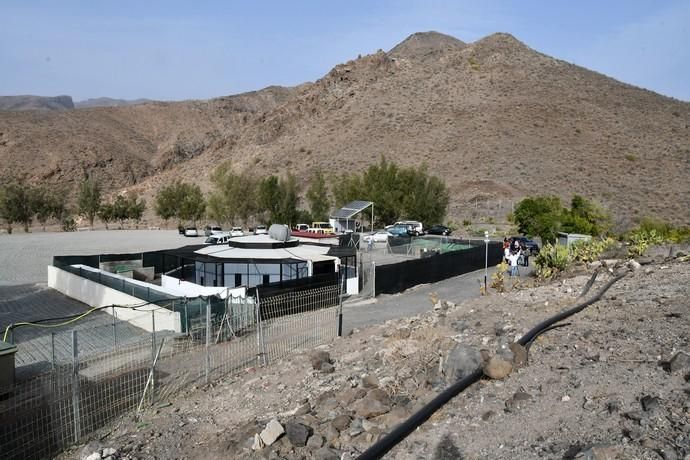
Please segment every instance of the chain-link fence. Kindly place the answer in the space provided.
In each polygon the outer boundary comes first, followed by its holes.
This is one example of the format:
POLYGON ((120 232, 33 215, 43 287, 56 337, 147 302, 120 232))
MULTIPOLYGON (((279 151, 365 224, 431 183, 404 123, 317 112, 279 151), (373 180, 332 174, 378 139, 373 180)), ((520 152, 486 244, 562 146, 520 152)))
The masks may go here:
MULTIPOLYGON (((28 377, 26 373, 12 387, 0 389, 0 450, 3 459, 50 457, 121 415, 171 397, 198 382, 208 382, 253 366, 265 365, 293 352, 310 348, 334 338, 337 334, 341 292, 341 285, 333 285, 268 297, 262 300, 250 297, 224 299, 222 308, 218 308, 218 299, 212 297, 187 301, 186 333, 156 330, 139 336, 137 340, 119 340, 114 335, 118 330, 111 325, 100 325, 90 330, 72 330, 47 335, 50 345, 49 358, 28 377), (99 336, 112 345, 107 352, 92 353, 87 336, 99 336)), ((21 352, 22 341, 15 341, 21 352)))

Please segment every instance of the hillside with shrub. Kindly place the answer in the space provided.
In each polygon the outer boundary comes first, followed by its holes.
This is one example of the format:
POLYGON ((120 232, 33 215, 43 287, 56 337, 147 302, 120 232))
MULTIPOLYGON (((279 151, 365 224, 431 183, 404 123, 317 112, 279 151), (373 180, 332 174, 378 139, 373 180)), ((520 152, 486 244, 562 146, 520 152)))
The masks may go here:
POLYGON ((318 170, 335 189, 341 172, 361 172, 384 156, 404 167, 425 165, 429 172, 445 181, 450 192, 449 217, 457 221, 488 216, 503 219, 521 198, 535 194, 554 195, 566 200, 576 193, 596 202, 611 213, 614 227, 624 229, 645 215, 682 225, 690 221, 690 149, 690 104, 641 89, 535 51, 510 35, 498 33, 469 44, 437 33, 414 34, 389 52, 380 51, 336 66, 318 81, 293 88, 268 88, 260 91, 210 100, 48 112, 0 112, 0 179, 67 184, 74 190, 86 173, 100 180, 106 193, 131 188, 151 202, 158 189, 178 178, 197 183, 205 193, 210 189, 210 177, 217 165, 229 160, 236 171, 252 170, 284 177, 291 171, 299 184, 307 181, 318 170))

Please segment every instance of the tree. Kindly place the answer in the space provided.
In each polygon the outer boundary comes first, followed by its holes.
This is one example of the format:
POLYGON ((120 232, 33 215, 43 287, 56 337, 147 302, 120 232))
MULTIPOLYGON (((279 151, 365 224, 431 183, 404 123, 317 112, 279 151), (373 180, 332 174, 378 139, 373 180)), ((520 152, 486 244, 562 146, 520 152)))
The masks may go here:
POLYGON ((98 212, 98 217, 105 225, 106 230, 108 230, 108 223, 113 220, 114 212, 113 203, 105 203, 101 205, 101 206, 98 212))
POLYGON ((256 181, 250 171, 243 171, 239 173, 234 173, 231 162, 225 162, 217 167, 211 175, 211 181, 214 189, 208 199, 208 212, 210 216, 220 223, 233 222, 238 217, 245 221, 256 211, 256 181))
POLYGON ((516 207, 513 214, 513 219, 517 226, 520 233, 530 236, 540 236, 543 244, 556 241, 556 234, 559 230, 563 212, 563 209, 559 198, 555 196, 538 196, 536 197, 523 199, 516 207))
POLYGON ((206 210, 206 202, 199 186, 195 184, 190 184, 182 183, 179 192, 180 196, 179 205, 177 212, 178 224, 180 220, 192 221, 195 226, 197 221, 202 218, 206 210))
POLYGON ((563 231, 571 233, 578 233, 592 235, 600 235, 606 232, 610 227, 610 218, 608 214, 598 206, 592 202, 577 194, 572 197, 570 210, 564 213, 563 231))
POLYGON ((297 207, 299 200, 297 189, 296 180, 292 174, 289 174, 285 179, 280 181, 279 186, 280 191, 279 218, 277 219, 277 223, 282 223, 291 227, 296 224, 299 216, 297 209, 297 207))
POLYGON ((144 211, 146 207, 146 201, 142 198, 138 198, 136 194, 130 192, 127 198, 128 218, 133 219, 138 227, 138 225, 141 220, 144 211))
POLYGON ((45 231, 46 223, 52 214, 51 204, 50 199, 51 195, 45 187, 41 186, 31 187, 29 191, 32 211, 34 212, 37 221, 41 224, 43 231, 45 231))
POLYGON ((119 221, 120 225, 120 229, 123 229, 125 221, 129 218, 129 203, 126 197, 122 195, 117 195, 114 201, 111 205, 112 209, 112 216, 113 220, 119 221))
POLYGON ((29 227, 33 218, 34 213, 32 209, 32 199, 30 187, 16 183, 11 183, 4 187, 4 191, 0 195, 0 215, 6 220, 8 233, 12 233, 12 223, 22 223, 24 228, 25 232, 29 233, 29 227))
POLYGON ((267 221, 272 223, 276 223, 280 220, 281 196, 281 191, 278 177, 272 175, 265 178, 260 181, 257 188, 257 198, 258 212, 264 214, 268 213, 268 218, 263 218, 264 224, 267 221))
POLYGON ((325 179, 320 170, 314 173, 308 190, 306 196, 309 203, 311 215, 314 220, 321 221, 326 220, 331 206, 325 179))
POLYGON ((78 199, 78 205, 79 213, 89 220, 90 227, 93 227, 93 223, 101 204, 101 192, 99 184, 93 178, 88 178, 81 184, 78 199))
POLYGON ((352 200, 367 200, 375 203, 376 220, 375 225, 383 225, 405 218, 414 219, 424 222, 428 225, 441 222, 445 215, 450 198, 445 183, 437 177, 430 175, 425 165, 418 168, 401 168, 382 157, 379 163, 370 166, 363 175, 354 174, 341 176, 337 182, 337 186, 333 191, 336 203, 339 207, 352 200))

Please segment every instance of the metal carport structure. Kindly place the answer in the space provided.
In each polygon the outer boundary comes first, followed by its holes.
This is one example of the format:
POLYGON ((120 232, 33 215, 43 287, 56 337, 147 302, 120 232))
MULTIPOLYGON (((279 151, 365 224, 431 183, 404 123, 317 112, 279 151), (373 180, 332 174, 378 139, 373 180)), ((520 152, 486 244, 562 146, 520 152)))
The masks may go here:
POLYGON ((337 223, 340 229, 353 230, 355 229, 350 227, 350 221, 354 222, 353 217, 358 214, 371 207, 371 229, 373 232, 374 214, 374 202, 357 200, 348 203, 342 207, 330 216, 334 229, 338 230, 335 224, 337 223), (343 227, 342 222, 346 222, 343 227))

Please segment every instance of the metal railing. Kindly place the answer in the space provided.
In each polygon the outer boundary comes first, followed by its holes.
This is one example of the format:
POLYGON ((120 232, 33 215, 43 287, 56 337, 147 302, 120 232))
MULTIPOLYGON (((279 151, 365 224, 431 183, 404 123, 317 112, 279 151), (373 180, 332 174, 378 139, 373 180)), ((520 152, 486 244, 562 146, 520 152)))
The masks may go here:
MULTIPOLYGON (((134 341, 124 341, 116 337, 117 329, 109 325, 98 325, 92 333, 113 345, 106 352, 90 353, 90 343, 84 330, 71 330, 51 334, 52 349, 49 363, 44 363, 41 371, 16 383, 11 388, 0 388, 0 451, 5 459, 50 457, 125 413, 137 410, 184 391, 194 383, 207 383, 226 375, 239 372, 248 367, 266 365, 291 353, 311 348, 332 339, 337 335, 339 306, 341 296, 340 285, 336 284, 314 289, 271 296, 264 299, 227 298, 221 310, 212 305, 216 298, 195 298, 202 310, 188 324, 187 333, 179 334, 154 329, 134 341)), ((23 343, 19 340, 16 344, 21 349, 23 343)))

